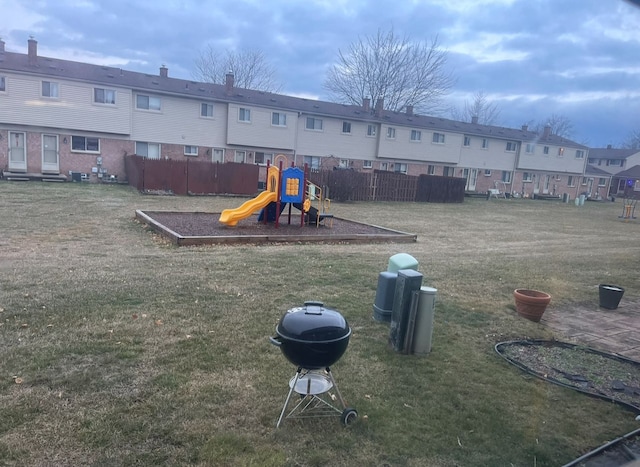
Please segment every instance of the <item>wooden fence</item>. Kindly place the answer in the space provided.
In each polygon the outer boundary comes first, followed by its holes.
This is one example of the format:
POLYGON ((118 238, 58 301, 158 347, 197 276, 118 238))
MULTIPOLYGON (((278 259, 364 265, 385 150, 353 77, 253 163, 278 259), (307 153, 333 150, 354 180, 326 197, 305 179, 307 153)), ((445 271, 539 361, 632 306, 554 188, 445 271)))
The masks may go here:
MULTIPOLYGON (((157 191, 168 192, 180 195, 193 194, 225 194, 254 195, 258 190, 259 166, 252 164, 230 163, 217 163, 187 160, 182 161, 148 159, 135 155, 125 156, 125 166, 129 184, 141 191, 157 191)), ((328 197, 337 201, 377 201, 458 203, 464 201, 465 179, 461 178, 421 175, 413 176, 387 171, 357 172, 349 169, 334 170, 311 171, 310 179, 314 184, 325 188, 328 197)))
POLYGON ((155 159, 148 159, 134 155, 127 155, 125 159, 125 168, 129 185, 134 187, 140 191, 161 191, 180 195, 195 194, 227 194, 254 195, 258 190, 258 183, 259 167, 253 164, 227 163, 222 164, 210 162, 186 160, 182 161, 155 159))
POLYGON ((459 203, 464 201, 465 179, 460 178, 422 175, 418 177, 387 171, 361 172, 346 169, 342 170, 322 171, 312 171, 309 178, 314 184, 326 188, 329 197, 338 201, 389 201, 412 202, 416 201, 446 203, 459 203))

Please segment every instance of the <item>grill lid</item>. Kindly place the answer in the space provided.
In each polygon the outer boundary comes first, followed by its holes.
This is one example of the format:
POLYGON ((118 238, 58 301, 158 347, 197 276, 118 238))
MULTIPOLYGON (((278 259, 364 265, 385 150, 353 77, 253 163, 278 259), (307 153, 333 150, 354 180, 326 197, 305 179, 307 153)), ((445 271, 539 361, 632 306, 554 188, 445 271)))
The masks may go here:
POLYGON ((276 328, 277 334, 284 338, 304 342, 325 342, 339 340, 349 336, 351 331, 345 318, 336 310, 325 307, 322 302, 316 302, 308 301, 301 307, 296 307, 288 310, 282 317, 276 328))

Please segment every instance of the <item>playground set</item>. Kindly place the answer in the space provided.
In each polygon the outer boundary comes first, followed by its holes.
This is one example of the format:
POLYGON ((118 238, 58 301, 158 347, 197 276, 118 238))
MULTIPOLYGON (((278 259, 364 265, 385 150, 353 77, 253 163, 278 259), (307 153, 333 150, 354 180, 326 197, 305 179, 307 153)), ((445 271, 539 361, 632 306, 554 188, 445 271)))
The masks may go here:
POLYGON ((237 226, 238 222, 249 217, 259 210, 258 222, 275 222, 275 228, 278 228, 282 212, 288 205, 288 224, 291 224, 292 214, 292 206, 300 210, 300 227, 313 224, 317 227, 327 219, 328 228, 332 226, 333 215, 329 214, 330 200, 324 196, 322 188, 309 181, 309 169, 306 163, 303 170, 293 165, 283 170, 283 162, 276 157, 279 166, 267 164, 267 175, 266 190, 234 209, 223 210, 219 218, 219 222, 231 227, 237 226))

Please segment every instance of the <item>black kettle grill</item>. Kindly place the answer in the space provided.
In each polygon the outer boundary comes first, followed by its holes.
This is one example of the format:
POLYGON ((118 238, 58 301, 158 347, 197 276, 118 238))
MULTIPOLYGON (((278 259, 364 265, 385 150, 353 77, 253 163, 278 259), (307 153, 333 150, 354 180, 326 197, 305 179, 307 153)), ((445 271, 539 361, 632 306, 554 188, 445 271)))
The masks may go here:
POLYGON ((298 418, 326 416, 340 414, 343 425, 347 425, 358 417, 356 410, 347 406, 337 386, 330 367, 342 357, 348 346, 351 330, 345 318, 336 310, 325 307, 322 302, 306 301, 303 306, 290 309, 281 318, 276 327, 276 335, 270 338, 271 343, 278 346, 287 360, 297 367, 296 375, 289 382, 289 392, 276 426, 279 427, 284 418, 298 418), (293 391, 301 395, 300 401, 285 415, 293 391), (336 395, 342 406, 342 410, 334 407, 328 399, 335 400, 336 395), (333 388, 335 389, 335 396, 328 392, 333 388), (329 394, 329 399, 324 395, 329 394))

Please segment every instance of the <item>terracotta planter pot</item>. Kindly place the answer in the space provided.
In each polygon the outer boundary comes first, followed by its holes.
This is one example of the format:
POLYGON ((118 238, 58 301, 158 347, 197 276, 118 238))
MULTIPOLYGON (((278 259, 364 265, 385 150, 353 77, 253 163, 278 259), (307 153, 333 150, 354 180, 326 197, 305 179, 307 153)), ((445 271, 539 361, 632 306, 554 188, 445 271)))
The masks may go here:
POLYGON ((551 300, 551 296, 547 293, 534 290, 524 289, 516 289, 514 292, 514 296, 517 314, 535 322, 539 322, 547 306, 551 300))

